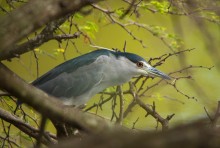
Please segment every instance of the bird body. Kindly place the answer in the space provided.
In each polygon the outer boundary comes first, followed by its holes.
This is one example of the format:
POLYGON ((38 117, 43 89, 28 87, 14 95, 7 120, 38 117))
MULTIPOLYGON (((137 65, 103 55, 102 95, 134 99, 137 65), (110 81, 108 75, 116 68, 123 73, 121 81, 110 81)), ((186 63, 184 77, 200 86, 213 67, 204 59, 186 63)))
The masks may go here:
POLYGON ((101 49, 86 54, 62 63, 39 78, 35 80, 32 84, 42 90, 51 95, 61 99, 65 105, 74 105, 78 106, 84 104, 93 96, 108 87, 122 84, 129 81, 132 77, 140 75, 146 75, 151 73, 146 72, 146 68, 153 69, 160 74, 162 78, 168 79, 169 77, 161 72, 152 67, 141 57, 137 55, 132 53, 113 51, 111 50, 101 49))

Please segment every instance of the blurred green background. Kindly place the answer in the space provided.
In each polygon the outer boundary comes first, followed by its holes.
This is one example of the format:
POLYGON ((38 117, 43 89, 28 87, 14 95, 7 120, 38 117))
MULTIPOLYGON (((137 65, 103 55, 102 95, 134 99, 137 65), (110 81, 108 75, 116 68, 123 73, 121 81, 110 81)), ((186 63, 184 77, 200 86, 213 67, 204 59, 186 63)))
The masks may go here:
MULTIPOLYGON (((151 104, 154 101, 156 105, 156 110, 161 116, 165 117, 175 112, 174 118, 170 122, 171 126, 182 124, 207 116, 204 110, 205 106, 212 115, 217 105, 217 102, 220 98, 220 72, 219 59, 215 59, 219 53, 212 52, 219 51, 220 39, 220 28, 219 24, 211 22, 207 20, 201 20, 205 30, 204 30, 193 17, 182 15, 172 15, 160 13, 153 13, 140 8, 140 18, 130 17, 138 23, 158 26, 161 31, 170 34, 175 34, 180 41, 175 44, 180 44, 180 49, 187 49, 196 48, 192 52, 184 52, 184 56, 179 55, 170 57, 164 64, 157 68, 166 73, 174 72, 190 65, 209 67, 216 66, 210 70, 203 68, 194 68, 189 71, 172 75, 175 77, 191 75, 193 79, 180 79, 176 84, 179 90, 191 97, 195 97, 195 99, 189 99, 179 93, 171 86, 163 82, 158 86, 148 92, 146 95, 152 97, 142 97, 143 102, 151 104), (208 38, 207 33, 212 36, 211 43, 209 36, 208 38), (215 47, 215 51, 210 49, 215 47)), ((106 15, 97 10, 93 10, 89 15, 76 14, 79 16, 73 18, 74 23, 78 24, 82 29, 91 39, 94 45, 110 48, 116 48, 122 50, 126 40, 126 51, 135 53, 143 57, 148 60, 152 57, 158 57, 164 54, 173 52, 156 36, 145 30, 132 25, 128 27, 137 38, 142 39, 146 49, 137 41, 132 38, 123 28, 116 24, 110 23, 106 15), (87 30, 85 28, 88 24, 92 24, 93 29, 87 30)), ((69 42, 66 50, 67 41, 63 41, 59 45, 57 41, 50 41, 35 49, 38 58, 39 66, 39 75, 43 74, 57 65, 64 62, 63 49, 65 51, 66 59, 70 59, 89 52, 96 49, 91 47, 87 38, 81 35, 80 38, 71 40, 73 43, 69 42)), ((15 58, 10 62, 4 60, 4 64, 26 81, 31 82, 37 78, 37 69, 36 60, 32 51, 21 56, 19 59, 15 58)), ((156 123, 155 119, 149 116, 145 118, 146 112, 137 105, 122 123, 130 128, 139 117, 139 119, 134 128, 145 129, 155 129, 156 123)), ((115 10, 119 10, 123 7, 127 8, 127 5, 119 1, 108 1, 101 6, 115 10)), ((98 114, 110 120, 112 114, 111 109, 111 101, 103 105, 103 110, 98 109, 98 114)), ((98 101, 100 95, 96 95, 87 105, 89 106, 98 101)), ((69 26, 68 22, 61 26, 62 30, 68 32, 69 26)), ((125 95, 125 104, 128 105, 132 98, 125 95)), ((148 81, 149 86, 160 79, 157 77, 156 79, 148 81)), ((71 33, 78 32, 73 25, 71 33)), ((128 84, 123 85, 124 91, 128 86, 128 84)), ((91 7, 84 9, 84 11, 89 11, 91 7)), ((90 111, 96 113, 96 108, 90 111)), ((170 44, 172 41, 168 41, 170 44)))

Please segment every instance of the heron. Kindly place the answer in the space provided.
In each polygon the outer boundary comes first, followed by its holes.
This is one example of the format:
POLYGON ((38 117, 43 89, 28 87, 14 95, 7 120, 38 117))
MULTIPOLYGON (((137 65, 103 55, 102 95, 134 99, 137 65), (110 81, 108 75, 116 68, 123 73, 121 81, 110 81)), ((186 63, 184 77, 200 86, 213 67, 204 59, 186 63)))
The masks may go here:
POLYGON ((133 53, 104 49, 98 49, 91 52, 69 60, 57 66, 40 77, 31 83, 36 87, 42 90, 48 94, 62 100, 64 105, 69 105, 78 106, 86 104, 93 96, 107 88, 113 86, 120 85, 129 81, 134 77, 141 76, 139 75, 146 76, 159 77, 163 79, 170 79, 170 77, 164 73, 151 66, 145 59, 140 56, 133 53))

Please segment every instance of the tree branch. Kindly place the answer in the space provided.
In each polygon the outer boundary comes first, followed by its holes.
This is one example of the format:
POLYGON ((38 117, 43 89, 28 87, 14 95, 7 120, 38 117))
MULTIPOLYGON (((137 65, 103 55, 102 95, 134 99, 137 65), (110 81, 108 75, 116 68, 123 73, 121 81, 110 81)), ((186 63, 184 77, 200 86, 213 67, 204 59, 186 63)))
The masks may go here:
MULTIPOLYGON (((37 139, 39 134, 39 130, 26 123, 22 120, 18 118, 10 113, 0 108, 0 118, 12 124, 19 129, 28 135, 36 139, 37 139)), ((56 138, 56 136, 51 134, 52 133, 44 132, 42 137, 41 142, 46 145, 53 143, 57 143, 56 138)))
MULTIPOLYGON (((61 39, 66 39, 67 37, 62 36, 58 35, 54 35, 54 30, 55 32, 57 28, 65 22, 68 17, 67 15, 66 17, 64 17, 55 21, 50 22, 41 32, 34 37, 30 39, 28 39, 28 41, 23 43, 19 45, 14 46, 11 50, 10 48, 10 54, 7 54, 4 58, 3 56, 2 60, 10 59, 15 57, 19 57, 22 54, 32 50, 37 47, 50 40, 55 39, 59 41, 63 40, 61 39), (63 37, 65 38, 60 38, 63 37)), ((77 38, 76 34, 72 35, 72 38, 77 38)))
POLYGON ((219 147, 220 143, 220 129, 215 129, 215 130, 207 128, 206 124, 201 120, 191 124, 177 127, 171 130, 164 132, 153 133, 149 132, 143 132, 135 133, 117 130, 110 133, 106 132, 100 134, 94 135, 89 136, 79 140, 74 140, 73 138, 62 141, 57 145, 52 145, 51 148, 59 148, 61 147, 70 148, 74 145, 75 147, 86 148, 88 147, 91 148, 103 147, 108 148, 120 148, 124 147, 128 148, 132 148, 136 147, 141 148, 151 147, 162 148, 167 147, 165 148, 177 147, 181 148, 192 147, 211 147, 215 148, 219 147))
POLYGON ((113 128, 114 126, 102 118, 96 116, 88 113, 84 113, 81 111, 75 108, 69 108, 71 107, 64 108, 61 102, 57 99, 48 95, 42 91, 29 84, 28 84, 22 80, 15 74, 2 64, 0 62, 0 71, 1 75, 0 80, 0 88, 10 93, 16 97, 22 102, 27 104, 31 106, 37 111, 42 114, 51 119, 66 123, 80 129, 90 133, 95 133, 104 130, 109 130, 113 128))
POLYGON ((23 5, 19 8, 13 11, 8 15, 0 19, 0 54, 0 60, 2 60, 9 56, 10 54, 14 54, 11 51, 11 50, 16 42, 17 42, 29 34, 43 26, 45 24, 51 21, 59 18, 73 12, 77 11, 83 7, 94 2, 96 2, 99 0, 64 0, 66 1, 60 0, 32 0, 27 3, 23 5))

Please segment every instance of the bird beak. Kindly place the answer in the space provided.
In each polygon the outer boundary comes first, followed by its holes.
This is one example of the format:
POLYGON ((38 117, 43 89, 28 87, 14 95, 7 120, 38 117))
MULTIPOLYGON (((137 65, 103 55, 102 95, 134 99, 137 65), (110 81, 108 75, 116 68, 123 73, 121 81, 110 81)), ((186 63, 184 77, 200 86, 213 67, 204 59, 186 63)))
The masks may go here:
POLYGON ((164 79, 171 80, 171 78, 167 75, 153 67, 148 67, 146 71, 148 74, 149 75, 154 77, 157 76, 155 77, 160 77, 164 79))

